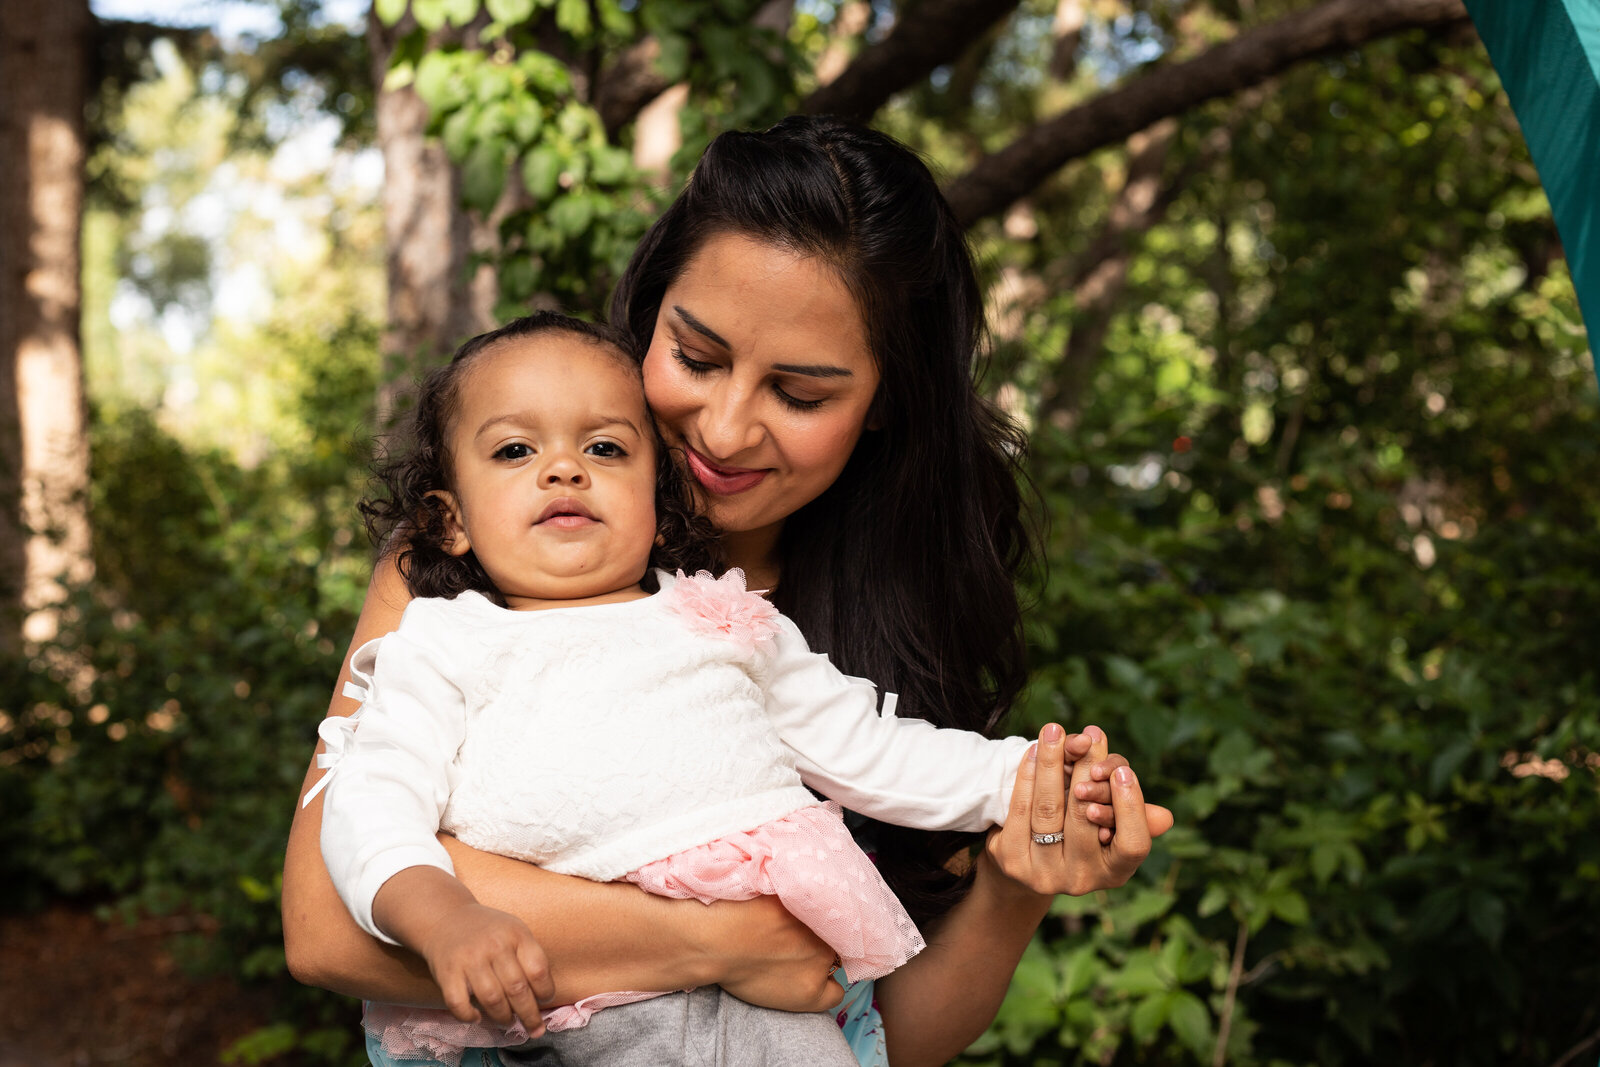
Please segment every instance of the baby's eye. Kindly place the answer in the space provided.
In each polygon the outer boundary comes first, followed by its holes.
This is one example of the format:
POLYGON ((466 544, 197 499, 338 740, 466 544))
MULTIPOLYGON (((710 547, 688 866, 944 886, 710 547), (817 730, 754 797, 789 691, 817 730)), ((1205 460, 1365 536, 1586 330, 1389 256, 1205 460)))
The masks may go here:
POLYGON ((518 460, 527 458, 533 454, 533 450, 528 444, 521 442, 513 442, 502 446, 494 452, 493 457, 497 459, 508 460, 518 460))
POLYGON ((626 457, 627 453, 617 442, 601 440, 592 443, 585 448, 585 452, 598 458, 610 459, 626 457))

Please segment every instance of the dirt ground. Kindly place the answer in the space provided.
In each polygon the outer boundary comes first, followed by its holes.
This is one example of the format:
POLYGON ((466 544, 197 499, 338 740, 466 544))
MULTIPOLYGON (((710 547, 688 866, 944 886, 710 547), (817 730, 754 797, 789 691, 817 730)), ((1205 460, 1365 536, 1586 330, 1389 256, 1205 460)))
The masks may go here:
POLYGON ((263 1023, 265 1011, 259 1000, 226 980, 193 981, 185 977, 163 945, 172 930, 171 920, 151 920, 132 927, 117 923, 102 923, 86 912, 57 907, 31 916, 0 916, 0 1067, 144 1067, 218 1064, 222 1050, 263 1023))

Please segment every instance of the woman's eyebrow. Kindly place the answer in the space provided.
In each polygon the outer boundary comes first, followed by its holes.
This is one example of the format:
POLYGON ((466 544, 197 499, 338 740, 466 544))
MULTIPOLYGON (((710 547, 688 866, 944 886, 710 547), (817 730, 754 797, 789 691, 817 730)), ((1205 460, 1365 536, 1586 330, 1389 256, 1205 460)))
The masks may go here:
MULTIPOLYGON (((833 365, 775 364, 772 369, 779 372, 826 378, 851 377, 854 373, 847 368, 833 365)), ((683 321, 689 327, 725 349, 732 349, 726 340, 680 305, 673 305, 673 310, 683 321)))
POLYGON ((827 378, 850 377, 854 374, 850 369, 838 366, 825 365, 774 364, 772 369, 779 372, 827 378))
POLYGON ((682 306, 674 305, 673 309, 684 322, 689 327, 725 349, 731 348, 727 341, 682 306))

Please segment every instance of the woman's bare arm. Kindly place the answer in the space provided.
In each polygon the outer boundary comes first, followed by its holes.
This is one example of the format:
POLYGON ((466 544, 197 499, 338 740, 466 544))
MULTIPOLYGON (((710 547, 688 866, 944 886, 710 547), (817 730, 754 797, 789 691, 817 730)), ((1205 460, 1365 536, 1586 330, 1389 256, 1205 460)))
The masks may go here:
POLYGON ((1006 826, 991 833, 987 847, 979 852, 972 891, 928 933, 928 947, 907 965, 878 982, 877 995, 892 1067, 944 1064, 982 1034, 997 1013, 1021 956, 1056 893, 1078 894, 1124 884, 1149 852, 1151 837, 1171 827, 1170 812, 1156 806, 1146 810, 1137 782, 1121 757, 1107 755, 1104 734, 1093 728, 1086 734, 1040 741, 1036 763, 1023 762, 1006 826), (1109 777, 1117 830, 1108 844, 1099 842, 1100 828, 1089 821, 1089 804, 1070 796, 1063 766, 1074 759, 1071 785, 1109 777), (1057 846, 1035 846, 1031 833, 1064 830, 1068 840, 1057 846), (1090 751, 1069 750, 1083 736, 1090 736, 1090 751))
MULTIPOLYGON (((598 883, 548 872, 524 863, 476 851, 444 837, 458 876, 481 903, 516 914, 530 926, 548 958, 558 1004, 618 989, 667 990, 714 983, 755 1004, 791 1010, 816 1010, 836 1004, 841 992, 826 976, 833 952, 772 900, 703 905, 654 897, 631 885, 598 883)), ((321 795, 295 813, 285 858, 282 907, 288 967, 298 981, 354 996, 397 1003, 439 1007, 444 1001, 420 957, 374 940, 358 927, 334 889, 321 856, 321 795)), ((384 558, 376 567, 349 651, 396 628, 409 595, 391 558, 384 558)), ((328 713, 347 716, 358 708, 356 701, 336 694, 328 713)), ((312 764, 301 795, 324 774, 312 764)), ((348 653, 335 693, 350 676, 348 653)))

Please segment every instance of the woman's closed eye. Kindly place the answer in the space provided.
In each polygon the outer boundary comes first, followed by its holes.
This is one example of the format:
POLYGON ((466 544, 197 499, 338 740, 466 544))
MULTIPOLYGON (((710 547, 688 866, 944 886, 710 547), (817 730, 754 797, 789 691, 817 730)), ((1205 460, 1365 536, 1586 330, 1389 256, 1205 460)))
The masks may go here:
MULTIPOLYGON (((808 398, 796 396, 785 389, 780 383, 774 382, 770 389, 782 404, 796 411, 807 411, 814 410, 822 405, 826 398, 808 398)), ((697 378, 717 370, 718 364, 693 358, 687 355, 681 347, 675 345, 670 349, 673 359, 686 371, 697 378)))
POLYGON ((674 344, 670 350, 673 359, 692 375, 698 376, 706 374, 714 370, 717 364, 692 358, 686 354, 680 346, 674 344))

